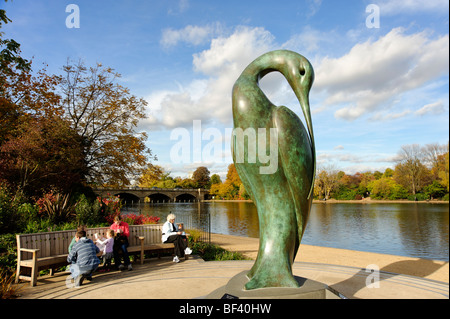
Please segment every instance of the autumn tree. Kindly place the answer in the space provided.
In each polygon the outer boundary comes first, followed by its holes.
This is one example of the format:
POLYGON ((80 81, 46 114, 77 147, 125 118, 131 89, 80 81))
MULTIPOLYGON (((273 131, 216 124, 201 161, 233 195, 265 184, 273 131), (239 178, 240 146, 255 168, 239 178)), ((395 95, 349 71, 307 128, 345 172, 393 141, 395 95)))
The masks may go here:
POLYGON ((228 166, 228 168, 225 182, 223 183, 222 192, 225 198, 230 199, 237 199, 239 196, 239 190, 240 192, 242 182, 241 181, 235 166, 233 163, 228 166))
POLYGON ((428 160, 428 164, 431 169, 433 180, 439 183, 448 190, 449 188, 449 144, 444 145, 440 145, 436 143, 431 144, 427 144, 424 148, 425 155, 428 160))
POLYGON ((213 175, 214 178, 217 182, 211 184, 210 195, 220 198, 227 199, 250 198, 244 187, 240 179, 234 164, 229 164, 228 168, 225 182, 222 183, 219 176, 214 177, 216 174, 213 175))
POLYGON ((421 149, 423 153, 423 158, 424 164, 430 168, 430 169, 439 165, 440 159, 445 153, 448 153, 448 144, 446 145, 441 145, 438 143, 430 143, 432 144, 427 144, 421 149))
POLYGON ((110 68, 98 64, 94 67, 87 68, 80 62, 74 65, 68 62, 63 69, 65 74, 62 79, 61 90, 63 96, 62 105, 65 111, 65 115, 70 121, 72 127, 82 138, 88 172, 88 182, 102 185, 119 186, 129 185, 132 179, 138 179, 144 170, 148 159, 147 156, 151 156, 151 151, 144 145, 147 138, 146 133, 137 133, 136 128, 139 120, 145 117, 144 109, 147 104, 145 100, 132 95, 128 89, 116 83, 120 75, 110 68))
POLYGON ((394 179, 399 184, 410 190, 410 191, 414 196, 429 180, 429 171, 423 163, 424 159, 424 154, 422 148, 417 144, 403 145, 398 154, 397 164, 394 173, 394 179))
POLYGON ((437 166, 436 165, 436 170, 438 173, 439 180, 440 184, 444 186, 446 189, 448 194, 449 188, 449 152, 447 151, 448 152, 444 154, 439 156, 439 160, 437 166))
POLYGON ((0 146, 0 178, 7 182, 11 188, 31 196, 35 195, 39 196, 48 191, 53 190, 64 193, 69 193, 82 184, 86 172, 82 146, 78 134, 70 128, 69 124, 57 116, 30 118, 27 124, 16 128, 16 135, 11 137, 0 146))
POLYGON ((337 189, 339 185, 340 181, 339 176, 339 172, 334 166, 330 165, 331 166, 324 166, 318 169, 318 174, 317 172, 315 182, 314 188, 314 192, 319 198, 330 199, 331 193, 337 189))
MULTIPOLYGON (((0 179, 8 185, 12 190, 29 195, 37 195, 50 189, 56 189, 66 191, 83 180, 84 166, 83 152, 79 137, 61 117, 62 111, 59 105, 60 97, 55 91, 61 79, 57 76, 46 75, 45 68, 33 74, 30 61, 23 59, 20 55, 20 45, 12 39, 4 39, 0 32, 0 179)), ((4 10, 0 10, 0 25, 10 22, 4 10)))
POLYGON ((164 168, 158 165, 154 165, 150 163, 147 166, 147 167, 139 179, 139 186, 142 187, 155 187, 158 182, 165 181, 170 176, 170 172, 166 172, 164 168))
POLYGON ((192 176, 192 180, 196 183, 199 188, 208 188, 210 185, 210 172, 206 167, 202 166, 197 168, 194 172, 192 176))

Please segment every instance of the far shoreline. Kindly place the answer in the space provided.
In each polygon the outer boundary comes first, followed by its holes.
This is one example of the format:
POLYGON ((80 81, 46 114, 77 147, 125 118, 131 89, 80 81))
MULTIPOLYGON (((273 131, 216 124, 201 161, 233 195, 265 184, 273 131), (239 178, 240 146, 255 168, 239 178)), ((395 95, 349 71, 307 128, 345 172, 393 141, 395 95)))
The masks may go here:
MULTIPOLYGON (((333 199, 325 200, 313 200, 313 203, 320 204, 348 203, 351 204, 381 204, 379 203, 388 204, 396 204, 400 203, 417 204, 417 203, 422 204, 449 204, 449 201, 437 200, 413 201, 405 199, 406 200, 373 200, 369 198, 359 200, 339 200, 333 199)), ((235 199, 231 200, 219 199, 215 199, 211 200, 203 200, 200 202, 247 202, 252 203, 252 200, 243 200, 235 199)))

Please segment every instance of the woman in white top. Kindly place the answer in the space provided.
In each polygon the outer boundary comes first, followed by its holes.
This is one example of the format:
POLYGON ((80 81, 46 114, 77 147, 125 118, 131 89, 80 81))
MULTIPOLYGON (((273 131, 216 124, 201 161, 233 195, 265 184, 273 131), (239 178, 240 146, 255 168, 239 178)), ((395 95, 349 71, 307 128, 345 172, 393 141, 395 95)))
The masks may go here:
POLYGON ((179 258, 192 253, 191 248, 188 248, 188 244, 187 239, 183 232, 179 230, 177 225, 175 224, 175 220, 176 216, 174 214, 170 214, 167 216, 167 220, 164 224, 162 228, 162 243, 173 243, 175 247, 175 256, 173 260, 175 262, 180 262, 179 258))

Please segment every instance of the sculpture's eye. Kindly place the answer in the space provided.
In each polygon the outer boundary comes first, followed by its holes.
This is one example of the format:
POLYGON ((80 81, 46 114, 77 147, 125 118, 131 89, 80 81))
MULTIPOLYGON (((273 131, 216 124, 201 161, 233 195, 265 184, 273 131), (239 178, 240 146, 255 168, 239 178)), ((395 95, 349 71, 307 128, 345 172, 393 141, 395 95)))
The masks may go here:
POLYGON ((300 75, 303 75, 301 76, 305 75, 306 72, 305 69, 300 69, 300 75))

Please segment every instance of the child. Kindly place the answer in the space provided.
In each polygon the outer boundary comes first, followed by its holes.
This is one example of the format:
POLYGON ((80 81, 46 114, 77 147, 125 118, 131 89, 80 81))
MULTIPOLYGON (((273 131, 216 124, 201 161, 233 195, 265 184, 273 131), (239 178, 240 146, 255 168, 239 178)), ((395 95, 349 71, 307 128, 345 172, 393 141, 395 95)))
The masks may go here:
MULTIPOLYGON (((76 243, 76 236, 74 236, 70 244, 69 243, 68 252, 70 253, 74 244, 76 243)), ((86 231, 87 228, 86 225, 79 225, 77 228, 77 232, 80 231, 86 231)))
POLYGON ((106 232, 107 239, 102 238, 98 238, 98 234, 96 232, 95 236, 96 240, 96 244, 100 249, 102 251, 103 267, 104 270, 109 271, 111 266, 111 260, 113 256, 114 235, 114 231, 110 229, 106 232))

